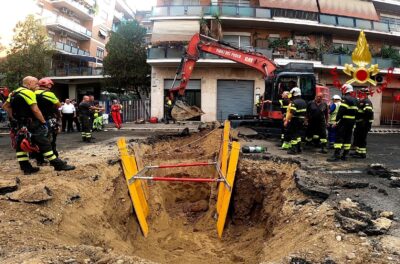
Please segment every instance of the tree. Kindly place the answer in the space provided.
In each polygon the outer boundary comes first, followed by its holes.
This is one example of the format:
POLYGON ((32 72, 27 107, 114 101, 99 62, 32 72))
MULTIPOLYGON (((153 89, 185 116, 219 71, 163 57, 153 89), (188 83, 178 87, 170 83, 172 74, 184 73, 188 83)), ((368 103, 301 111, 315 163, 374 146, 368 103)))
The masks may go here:
POLYGON ((5 74, 5 84, 11 87, 15 87, 20 85, 23 77, 29 75, 39 78, 46 76, 50 70, 51 58, 54 52, 48 40, 47 33, 45 27, 41 24, 40 20, 36 19, 33 15, 29 15, 24 21, 18 22, 14 30, 14 35, 10 50, 9 50, 5 61, 1 66, 0 71, 5 74))
POLYGON ((144 40, 146 32, 145 28, 141 27, 137 21, 133 20, 121 24, 116 32, 112 32, 109 41, 106 45, 107 56, 104 59, 103 63, 104 71, 104 75, 108 75, 107 82, 120 93, 124 90, 130 91, 134 91, 138 98, 141 98, 141 94, 145 93, 148 94, 150 85, 150 68, 146 61, 146 52, 144 40))

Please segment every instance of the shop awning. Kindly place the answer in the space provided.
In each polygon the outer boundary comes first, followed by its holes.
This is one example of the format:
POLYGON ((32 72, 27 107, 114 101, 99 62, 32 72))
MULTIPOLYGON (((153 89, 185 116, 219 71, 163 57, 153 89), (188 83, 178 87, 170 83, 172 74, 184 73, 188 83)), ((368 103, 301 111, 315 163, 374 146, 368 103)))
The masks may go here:
MULTIPOLYGON (((315 0, 260 0, 260 7, 274 8, 287 9, 298 10, 303 11, 314 12, 318 12, 318 8, 317 1, 315 0)), ((341 1, 343 0, 338 0, 341 1)))
POLYGON ((108 35, 107 31, 102 29, 99 29, 99 36, 103 38, 106 38, 108 35))
POLYGON ((200 28, 198 20, 192 21, 181 21, 173 20, 171 21, 155 21, 153 27, 151 41, 153 44, 163 42, 172 42, 189 41, 194 34, 199 32, 199 28, 200 28))
POLYGON ((319 0, 320 12, 324 14, 329 14, 343 16, 359 18, 368 20, 372 20, 379 21, 379 17, 374 6, 372 2, 365 1, 359 0, 319 0))

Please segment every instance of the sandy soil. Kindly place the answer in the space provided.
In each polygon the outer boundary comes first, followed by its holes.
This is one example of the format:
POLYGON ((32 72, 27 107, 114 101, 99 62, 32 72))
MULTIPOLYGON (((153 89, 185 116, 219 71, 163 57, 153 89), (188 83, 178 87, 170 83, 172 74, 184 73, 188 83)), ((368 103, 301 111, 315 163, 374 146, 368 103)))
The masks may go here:
MULTIPOLYGON (((393 263, 399 263, 400 242, 398 238, 387 236, 368 237, 344 233, 333 217, 337 209, 326 203, 313 201, 298 190, 292 177, 297 164, 267 161, 247 155, 242 157, 239 164, 229 216, 222 240, 217 238, 215 214, 216 184, 149 183, 148 201, 151 209, 149 219, 150 232, 148 238, 143 238, 134 214, 118 159, 118 152, 114 139, 107 142, 89 145, 63 154, 73 164, 78 164, 78 169, 70 172, 54 172, 51 167, 44 167, 39 174, 32 176, 20 176, 15 161, 7 161, 0 171, 0 180, 14 180, 17 176, 19 180, 18 190, 0 196, 0 263, 202 263, 393 263)), ((187 137, 154 137, 144 140, 129 140, 132 146, 138 143, 144 165, 196 161, 213 161, 218 154, 222 130, 211 131, 207 130, 187 137)), ((200 168, 156 170, 154 174, 160 176, 195 177, 215 177, 216 173, 210 166, 200 168)))

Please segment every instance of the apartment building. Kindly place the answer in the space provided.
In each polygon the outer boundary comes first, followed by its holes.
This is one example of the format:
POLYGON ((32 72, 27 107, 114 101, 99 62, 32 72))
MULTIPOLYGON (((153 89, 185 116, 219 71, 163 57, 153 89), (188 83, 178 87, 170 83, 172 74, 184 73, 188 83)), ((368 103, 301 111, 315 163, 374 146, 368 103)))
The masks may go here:
MULTIPOLYGON (((151 42, 148 48, 148 62, 152 67, 151 102, 151 115, 163 117, 163 99, 171 85, 183 50, 192 35, 200 30, 200 21, 213 27, 217 17, 220 22, 224 40, 243 49, 257 51, 272 59, 280 66, 293 62, 312 63, 317 81, 331 88, 331 94, 340 93, 333 84, 336 77, 343 83, 350 78, 341 71, 345 63, 351 63, 351 53, 355 47, 360 30, 364 30, 373 56, 372 63, 378 63, 384 80, 389 67, 399 67, 397 57, 400 50, 400 1, 388 0, 375 0, 371 1, 355 0, 338 1, 324 0, 207 0, 158 0, 151 14, 152 27, 151 42), (339 76, 333 77, 330 70, 337 67, 339 76)), ((201 118, 202 121, 224 120, 229 113, 248 114, 255 114, 254 103, 257 95, 265 93, 265 82, 261 75, 256 71, 231 61, 208 54, 202 54, 196 66, 188 86, 187 95, 189 102, 202 108, 205 113, 201 118)), ((375 93, 371 99, 374 103, 375 113, 374 125, 387 124, 393 118, 395 123, 400 123, 400 109, 394 99, 396 95, 400 94, 399 69, 395 68, 393 80, 382 93, 375 93)), ((356 88, 364 87, 355 83, 356 88)))
POLYGON ((38 13, 47 29, 48 35, 57 53, 53 56, 51 70, 49 75, 55 83, 54 90, 60 98, 75 98, 80 99, 83 95, 88 93, 93 94, 96 98, 100 97, 103 75, 103 69, 102 67, 103 59, 106 55, 105 45, 109 39, 110 31, 115 30, 120 23, 134 18, 134 12, 124 0, 38 0, 37 3, 40 9, 38 13))

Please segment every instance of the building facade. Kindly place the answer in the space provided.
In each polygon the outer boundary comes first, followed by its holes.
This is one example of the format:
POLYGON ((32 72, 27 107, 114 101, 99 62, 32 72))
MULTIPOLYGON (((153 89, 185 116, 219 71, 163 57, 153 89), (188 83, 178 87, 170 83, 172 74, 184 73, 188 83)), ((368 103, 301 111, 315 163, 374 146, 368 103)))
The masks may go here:
POLYGON ((54 90, 60 99, 71 98, 79 99, 84 95, 89 93, 95 95, 96 99, 100 96, 103 74, 103 59, 106 55, 105 45, 109 39, 110 32, 116 29, 120 23, 127 20, 134 19, 134 11, 128 6, 124 0, 38 0, 39 9, 38 14, 42 20, 47 29, 49 38, 56 52, 52 60, 51 70, 49 76, 55 83, 54 90))
MULTIPOLYGON (((335 1, 327 0, 238 0, 234 1, 212 0, 158 0, 157 5, 153 7, 150 19, 152 23, 150 44, 148 48, 148 62, 152 67, 151 100, 151 114, 160 118, 164 115, 163 105, 166 92, 170 87, 185 46, 193 34, 200 31, 201 25, 207 24, 211 32, 220 25, 222 32, 222 39, 242 49, 256 51, 274 60, 277 65, 283 66, 291 62, 312 63, 317 82, 330 87, 332 95, 340 92, 333 86, 336 78, 342 83, 351 78, 342 72, 344 64, 351 63, 351 54, 355 47, 360 30, 364 29, 373 58, 371 62, 379 64, 381 79, 384 81, 389 68, 394 67, 394 77, 384 91, 375 94, 371 97, 375 110, 374 125, 387 124, 393 121, 400 123, 400 109, 394 99, 400 93, 399 70, 400 32, 400 1, 386 0, 376 0, 372 1, 358 0, 335 1), (336 67, 338 75, 334 77, 330 71, 336 67)), ((258 72, 234 62, 204 53, 198 61, 187 89, 187 95, 189 103, 198 105, 206 113, 201 117, 202 121, 225 120, 229 113, 248 114, 255 114, 254 103, 258 95, 262 95, 265 90, 265 81, 258 72)), ((356 89, 366 86, 355 84, 356 89)))

